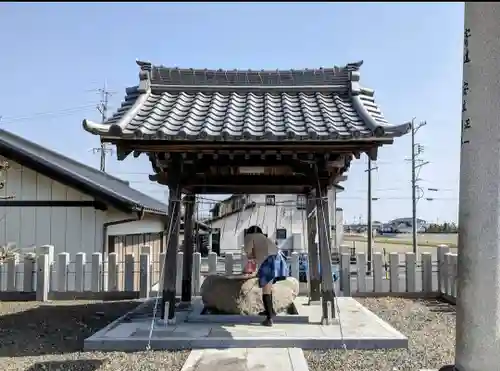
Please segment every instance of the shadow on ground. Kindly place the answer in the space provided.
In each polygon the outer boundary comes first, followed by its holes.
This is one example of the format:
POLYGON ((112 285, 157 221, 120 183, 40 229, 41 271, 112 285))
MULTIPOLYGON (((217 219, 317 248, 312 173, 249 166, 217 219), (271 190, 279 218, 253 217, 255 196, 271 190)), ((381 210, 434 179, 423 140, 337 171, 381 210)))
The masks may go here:
POLYGON ((435 312, 448 314, 455 315, 456 313, 456 307, 453 305, 445 301, 437 299, 433 299, 435 300, 421 300, 420 303, 426 307, 431 312, 435 312))
POLYGON ((74 360, 72 361, 58 361, 40 362, 35 364, 27 369, 25 371, 41 371, 54 370, 69 371, 94 371, 99 369, 106 361, 92 360, 74 360))
MULTIPOLYGON (((47 304, 43 304, 35 302, 0 302, 0 357, 20 357, 53 354, 61 354, 80 351, 83 349, 83 340, 88 337, 138 305, 138 301, 122 301, 118 302, 54 302, 47 304)), ((65 367, 49 367, 43 368, 43 363, 29 370, 59 370, 70 370, 77 366, 65 367)), ((78 370, 93 370, 96 368, 78 368, 78 370)), ((91 365, 93 361, 88 361, 91 365)))

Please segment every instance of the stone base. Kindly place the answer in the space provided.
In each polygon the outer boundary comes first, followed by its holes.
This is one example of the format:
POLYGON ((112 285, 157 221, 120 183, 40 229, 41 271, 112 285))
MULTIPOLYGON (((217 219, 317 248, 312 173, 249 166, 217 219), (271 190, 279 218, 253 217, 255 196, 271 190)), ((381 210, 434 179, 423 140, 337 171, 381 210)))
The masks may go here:
MULTIPOLYGON (((209 308, 211 307, 204 306, 204 307, 200 314, 203 315, 232 315, 234 316, 236 314, 226 313, 221 311, 216 308, 209 308)), ((289 315, 298 315, 298 312, 296 307, 295 307, 294 303, 291 303, 285 310, 283 313, 285 313, 289 315)))
MULTIPOLYGON (((228 276, 218 275, 210 275, 205 278, 201 288, 201 294, 204 305, 209 308, 213 309, 217 309, 220 313, 233 314, 256 315, 264 310, 262 299, 262 291, 259 287, 257 278, 248 278, 241 275, 228 276)), ((289 277, 284 280, 278 282, 273 285, 273 308, 278 313, 286 311, 289 306, 299 293, 299 283, 294 277, 289 277)))
MULTIPOLYGON (((203 307, 203 303, 198 299, 193 302, 193 311, 187 316, 186 321, 188 323, 201 323, 234 324, 258 324, 264 320, 264 316, 256 315, 223 314, 213 314, 207 311, 207 308, 203 307)), ((300 315, 297 308, 293 302, 289 307, 288 311, 293 313, 292 314, 282 313, 277 314, 273 319, 274 323, 300 323, 305 324, 309 323, 309 317, 306 315, 300 315)))

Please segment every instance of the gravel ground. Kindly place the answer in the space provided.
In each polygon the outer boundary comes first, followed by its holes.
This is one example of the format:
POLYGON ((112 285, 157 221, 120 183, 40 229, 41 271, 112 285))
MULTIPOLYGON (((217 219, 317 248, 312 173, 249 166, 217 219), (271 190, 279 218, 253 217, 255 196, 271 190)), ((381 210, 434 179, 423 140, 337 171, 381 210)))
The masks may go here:
POLYGON ((409 349, 396 350, 358 351, 354 350, 310 351, 303 351, 308 362, 310 371, 340 370, 349 371, 370 371, 374 370, 383 371, 418 371, 422 369, 438 369, 445 364, 452 364, 454 359, 455 325, 455 307, 435 300, 415 300, 395 298, 369 298, 367 299, 358 299, 358 301, 395 327, 409 338, 409 349))
POLYGON ((73 301, 69 302, 58 302, 42 305, 36 302, 0 302, 0 371, 39 371, 43 370, 80 371, 102 371, 106 370, 121 371, 135 371, 158 370, 180 371, 190 351, 139 352, 135 353, 111 352, 81 352, 84 339, 135 307, 137 302, 106 302, 73 301))

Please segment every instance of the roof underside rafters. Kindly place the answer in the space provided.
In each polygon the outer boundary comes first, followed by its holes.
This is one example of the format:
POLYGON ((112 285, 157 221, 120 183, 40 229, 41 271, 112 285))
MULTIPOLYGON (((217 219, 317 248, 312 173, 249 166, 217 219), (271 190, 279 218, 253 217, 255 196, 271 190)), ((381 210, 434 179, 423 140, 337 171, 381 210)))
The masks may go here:
POLYGON ((139 85, 128 89, 122 107, 106 122, 99 124, 84 120, 83 125, 86 131, 99 135, 104 140, 116 142, 128 141, 137 149, 141 142, 151 147, 155 141, 168 142, 189 141, 196 145, 213 141, 234 142, 253 144, 267 142, 291 143, 320 142, 336 145, 340 142, 364 141, 383 142, 408 133, 410 124, 392 126, 386 121, 374 100, 374 92, 359 85, 361 62, 350 64, 343 67, 323 68, 314 70, 242 71, 205 70, 170 68, 138 62, 141 68, 139 85))
POLYGON ((273 194, 278 193, 306 193, 318 185, 322 186, 333 185, 341 180, 341 176, 350 166, 352 155, 346 155, 302 153, 261 153, 255 151, 251 153, 238 154, 230 153, 216 153, 212 155, 200 153, 148 153, 149 157, 156 175, 150 176, 150 180, 162 184, 169 185, 178 181, 184 193, 206 194, 267 193, 273 194))

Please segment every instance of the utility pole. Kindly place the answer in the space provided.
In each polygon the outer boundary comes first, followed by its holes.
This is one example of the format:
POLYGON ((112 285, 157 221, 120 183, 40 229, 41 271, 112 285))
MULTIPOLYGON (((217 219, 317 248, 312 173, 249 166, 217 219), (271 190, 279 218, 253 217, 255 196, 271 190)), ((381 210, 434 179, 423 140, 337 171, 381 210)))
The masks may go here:
POLYGON ((417 195, 417 191, 421 191, 421 189, 418 185, 418 180, 419 182, 417 171, 419 169, 423 166, 429 163, 422 160, 417 157, 424 152, 424 148, 421 144, 415 143, 415 135, 419 129, 427 124, 424 120, 418 124, 415 124, 415 119, 412 119, 411 130, 411 143, 412 147, 411 156, 411 167, 412 175, 411 173, 412 195, 412 241, 413 253, 417 254, 418 245, 417 242, 417 200, 423 196, 421 194, 419 198, 417 195))
MULTIPOLYGON (((107 90, 107 85, 105 80, 104 87, 97 90, 101 95, 101 100, 97 106, 97 110, 101 113, 101 123, 105 122, 107 118, 107 114, 108 108, 109 98, 113 93, 107 90)), ((92 149, 94 153, 100 152, 100 170, 105 173, 106 170, 106 154, 112 152, 111 148, 107 148, 106 144, 101 141, 100 147, 92 149)))
POLYGON ((367 269, 366 274, 371 276, 372 266, 373 240, 373 234, 372 211, 372 171, 378 169, 378 167, 372 167, 372 163, 370 158, 368 158, 368 166, 366 171, 368 176, 367 195, 367 200, 368 204, 367 211, 367 225, 368 223, 367 230, 367 269))

